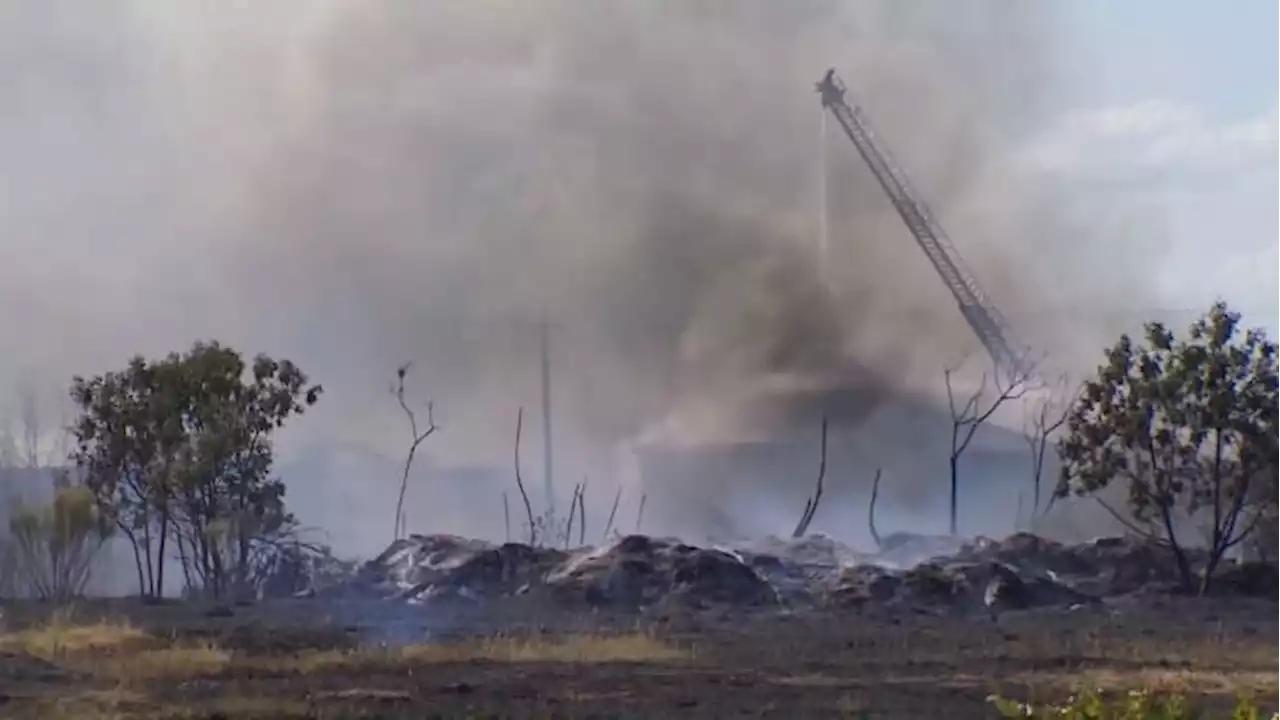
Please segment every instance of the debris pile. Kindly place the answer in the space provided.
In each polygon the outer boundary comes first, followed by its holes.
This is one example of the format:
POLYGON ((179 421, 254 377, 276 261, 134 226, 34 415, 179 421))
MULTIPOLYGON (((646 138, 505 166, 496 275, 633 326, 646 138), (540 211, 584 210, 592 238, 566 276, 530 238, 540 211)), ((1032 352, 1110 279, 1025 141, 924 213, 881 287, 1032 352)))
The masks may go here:
MULTIPOLYGON (((307 594, 320 597, 396 600, 419 604, 459 601, 471 604, 502 598, 533 596, 569 607, 608 608, 629 611, 674 605, 699 608, 715 606, 864 608, 869 605, 951 613, 997 613, 1005 610, 1096 605, 1109 597, 1166 589, 1178 576, 1175 562, 1167 548, 1129 538, 1105 538, 1073 547, 1023 532, 998 541, 985 538, 963 540, 900 533, 885 538, 881 554, 861 554, 824 535, 790 539, 770 538, 740 547, 698 547, 674 539, 632 535, 598 547, 567 551, 510 543, 500 545, 449 535, 415 535, 395 543, 341 582, 307 594)), ((1275 594, 1275 565, 1223 568, 1222 591, 1235 594, 1275 594)), ((1200 554, 1190 554, 1193 564, 1204 561, 1200 554)))
POLYGON ((660 604, 674 603, 700 607, 715 604, 750 606, 776 605, 779 601, 778 594, 771 584, 738 554, 718 549, 699 548, 671 539, 656 539, 641 535, 625 536, 612 545, 576 555, 546 577, 546 584, 557 591, 557 595, 572 599, 580 599, 593 606, 629 607, 638 608, 660 604))
MULTIPOLYGON (((1101 538, 1081 545, 1066 545, 1028 533, 1016 533, 1001 541, 981 540, 962 547, 954 558, 961 562, 998 562, 1013 566, 1024 574, 1047 577, 1064 582, 1085 593, 1100 596, 1122 595, 1140 590, 1164 589, 1176 583, 1179 577, 1175 558, 1169 549, 1154 542, 1128 537, 1101 538)), ((1194 568, 1200 568, 1206 560, 1204 552, 1186 549, 1187 558, 1194 568)))

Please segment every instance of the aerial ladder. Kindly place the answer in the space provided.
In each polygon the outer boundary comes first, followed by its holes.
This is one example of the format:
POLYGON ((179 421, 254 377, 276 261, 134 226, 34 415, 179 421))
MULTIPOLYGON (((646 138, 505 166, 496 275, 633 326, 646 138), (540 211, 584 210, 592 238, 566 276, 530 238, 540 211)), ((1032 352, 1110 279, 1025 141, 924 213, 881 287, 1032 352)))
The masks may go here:
POLYGON ((1010 380, 1030 381, 1034 371, 1029 355, 1029 348, 1018 343, 1008 322, 987 296, 941 226, 911 185, 907 175, 878 140, 865 114, 857 105, 847 100, 845 86, 831 68, 816 85, 824 108, 832 113, 871 171, 940 277, 955 298, 960 312, 994 362, 998 370, 1007 373, 1010 380))

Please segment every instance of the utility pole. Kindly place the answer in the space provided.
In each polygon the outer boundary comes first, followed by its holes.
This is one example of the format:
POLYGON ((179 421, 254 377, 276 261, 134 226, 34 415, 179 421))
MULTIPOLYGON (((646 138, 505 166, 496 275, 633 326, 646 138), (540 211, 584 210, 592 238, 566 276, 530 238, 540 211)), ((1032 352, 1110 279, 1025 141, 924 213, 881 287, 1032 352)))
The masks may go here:
POLYGON ((549 511, 553 511, 555 506, 553 479, 553 448, 550 349, 550 325, 545 309, 540 324, 541 393, 543 424, 544 464, 544 479, 547 507, 549 511))

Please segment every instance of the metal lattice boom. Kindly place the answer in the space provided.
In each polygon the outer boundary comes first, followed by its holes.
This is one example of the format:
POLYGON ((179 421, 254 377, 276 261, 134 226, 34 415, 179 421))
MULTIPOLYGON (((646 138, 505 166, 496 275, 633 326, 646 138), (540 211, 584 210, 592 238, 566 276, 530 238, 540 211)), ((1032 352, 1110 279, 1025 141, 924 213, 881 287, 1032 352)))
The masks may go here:
POLYGON ((888 196, 909 230, 955 299, 962 315, 999 368, 1023 379, 1028 378, 1032 371, 1027 348, 1013 342, 1014 334, 1004 317, 989 299, 945 232, 913 188, 905 172, 881 144, 862 110, 846 99, 846 89, 832 68, 816 86, 824 107, 832 113, 888 196))

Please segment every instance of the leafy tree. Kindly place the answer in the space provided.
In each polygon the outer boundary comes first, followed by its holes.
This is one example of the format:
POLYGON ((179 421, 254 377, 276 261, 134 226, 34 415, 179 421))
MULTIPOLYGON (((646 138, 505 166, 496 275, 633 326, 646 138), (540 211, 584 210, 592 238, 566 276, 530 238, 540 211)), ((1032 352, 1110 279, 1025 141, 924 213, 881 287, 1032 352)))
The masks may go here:
POLYGON ((29 505, 20 501, 9 510, 9 528, 16 578, 29 594, 43 600, 63 602, 81 594, 91 575, 92 563, 108 534, 109 527, 100 522, 93 492, 86 487, 69 485, 65 481, 59 483, 52 501, 43 505, 29 505))
POLYGON ((1277 382, 1276 347, 1260 329, 1242 330, 1239 316, 1220 301, 1191 326, 1182 340, 1159 323, 1147 323, 1144 343, 1135 343, 1127 334, 1109 350, 1096 378, 1086 383, 1068 418, 1067 431, 1057 445, 1063 463, 1056 495, 1093 495, 1115 481, 1127 483, 1130 520, 1102 503, 1131 530, 1167 544, 1174 554, 1185 589, 1207 592, 1224 554, 1249 536, 1261 519, 1274 515, 1277 499, 1277 382), (1197 584, 1180 530, 1190 526, 1203 528, 1209 557, 1197 584))
POLYGON ((189 587, 197 584, 217 597, 241 582, 261 541, 289 532, 296 524, 284 508, 284 484, 270 476, 273 458, 272 432, 316 402, 321 392, 293 362, 258 355, 249 367, 239 353, 215 342, 197 343, 184 354, 173 353, 158 362, 135 357, 126 369, 87 379, 75 377, 71 393, 82 414, 74 429, 78 447, 72 455, 101 510, 133 545, 140 593, 158 598, 164 590, 164 559, 175 549, 189 587))

